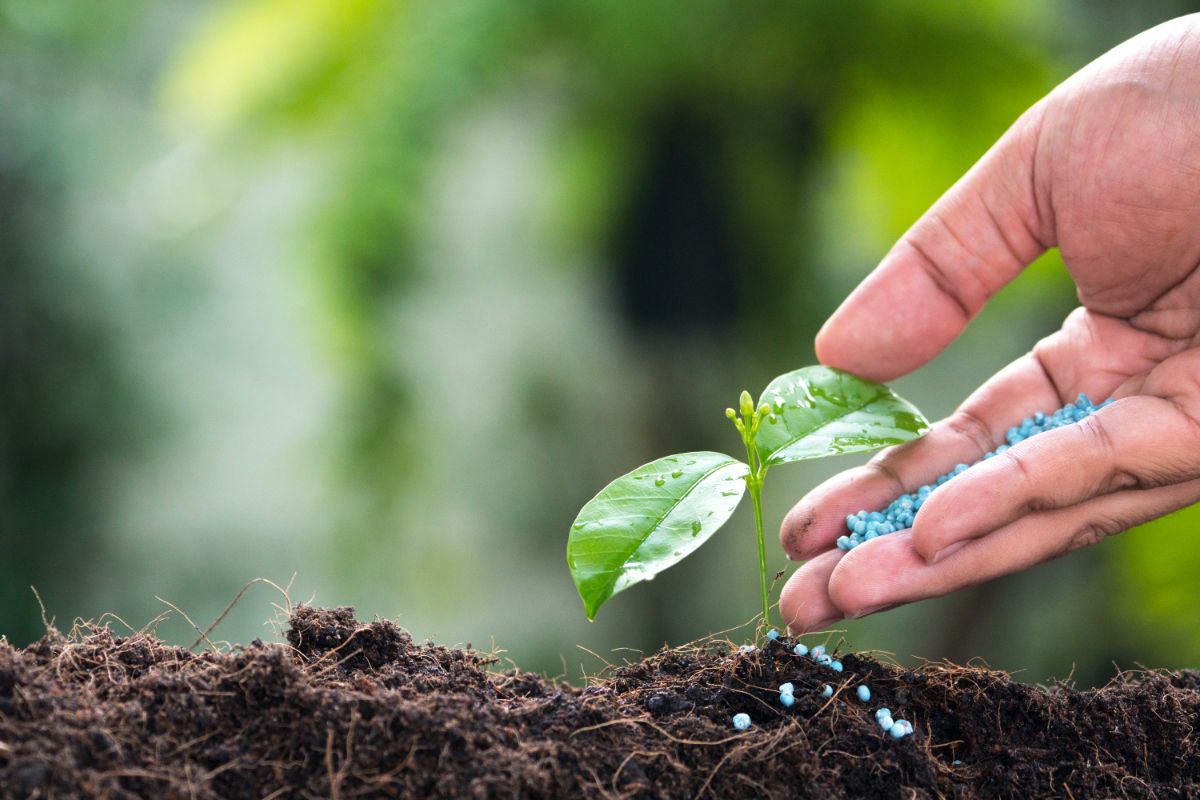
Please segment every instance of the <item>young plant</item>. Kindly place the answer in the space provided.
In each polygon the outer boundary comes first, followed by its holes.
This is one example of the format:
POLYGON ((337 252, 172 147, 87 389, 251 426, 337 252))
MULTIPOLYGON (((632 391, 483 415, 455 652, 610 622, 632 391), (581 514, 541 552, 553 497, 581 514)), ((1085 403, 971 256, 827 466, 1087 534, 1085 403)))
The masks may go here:
POLYGON ((916 408, 884 386, 823 366, 808 366, 773 379, 755 404, 748 392, 742 391, 739 410, 725 409, 745 445, 746 462, 715 452, 691 452, 660 458, 613 481, 583 507, 570 530, 566 560, 590 621, 608 598, 638 582, 648 580, 692 553, 727 521, 748 489, 753 507, 757 540, 763 625, 769 618, 769 589, 761 501, 763 485, 770 466, 838 454, 869 451, 915 439, 929 430, 927 421, 916 408))

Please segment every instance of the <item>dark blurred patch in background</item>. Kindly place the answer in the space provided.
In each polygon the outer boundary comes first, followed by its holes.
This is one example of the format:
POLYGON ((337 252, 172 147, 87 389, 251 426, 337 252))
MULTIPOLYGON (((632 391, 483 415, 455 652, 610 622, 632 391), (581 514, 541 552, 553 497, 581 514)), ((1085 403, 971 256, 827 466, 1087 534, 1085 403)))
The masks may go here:
MULTIPOLYGON (((204 624, 253 576, 294 582, 292 597, 396 618, 418 636, 504 647, 525 668, 578 675, 601 664, 578 649, 655 648, 742 623, 754 613, 756 557, 746 511, 689 562, 615 600, 588 626, 563 562, 566 531, 577 508, 612 477, 669 450, 732 448, 722 411, 741 391, 813 359, 811 340, 820 323, 898 236, 1029 105, 1086 61, 1138 31, 1192 8, 1181 2, 787 3, 530 1, 243 0, 239 2, 125 2, 101 12, 66 0, 0 0, 0 632, 22 645, 42 629, 33 584, 60 624, 108 611, 139 627, 174 602, 204 624)), ((1200 635, 1187 612, 1200 598, 1200 514, 1193 509, 1022 576, 845 626, 851 645, 928 658, 981 658, 1033 680, 1072 673, 1080 683, 1103 682, 1120 665, 1173 666, 1200 662, 1200 635)), ((1056 254, 1047 255, 1002 294, 954 347, 897 387, 933 416, 945 415, 975 385, 1055 328, 1075 300, 1056 254)), ((802 493, 855 458, 782 471, 767 500, 771 526, 802 493)), ((262 634, 276 596, 257 585, 218 630, 217 637, 242 642, 262 634)), ((159 632, 190 643, 192 629, 172 615, 159 632)))

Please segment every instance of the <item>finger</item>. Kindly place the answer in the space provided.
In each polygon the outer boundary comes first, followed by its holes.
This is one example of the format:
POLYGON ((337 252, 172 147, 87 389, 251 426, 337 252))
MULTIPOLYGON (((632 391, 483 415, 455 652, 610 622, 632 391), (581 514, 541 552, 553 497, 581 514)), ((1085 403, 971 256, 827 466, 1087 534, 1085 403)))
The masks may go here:
MULTIPOLYGON (((857 511, 881 509, 901 494, 931 482, 960 463, 971 464, 1004 440, 1004 432, 1031 409, 1052 410, 1083 392, 1097 399, 1124 393, 1131 375, 1143 375, 1159 362, 1179 363, 1189 355, 1179 351, 1187 344, 1171 341, 1137 330, 1124 321, 1080 309, 1070 313, 1061 330, 1039 341, 1032 353, 1012 363, 977 390, 950 417, 935 425, 930 434, 914 443, 882 452, 866 467, 839 475, 802 499, 783 522, 780 541, 791 558, 805 558, 830 547, 845 532, 844 517, 857 511)), ((1187 374, 1187 364, 1173 372, 1187 374)))
POLYGON ((1118 491, 1068 508, 1030 514, 982 538, 966 542, 934 564, 928 564, 913 546, 911 533, 906 532, 880 537, 848 551, 831 573, 828 595, 846 617, 860 617, 884 608, 947 594, 964 587, 1022 570, 1183 507, 1200 499, 1200 480, 1151 489, 1118 491))
POLYGON ((956 337, 990 298, 1051 244, 1040 219, 1033 178, 1033 161, 1042 112, 1040 103, 1024 114, 999 141, 904 234, 871 275, 846 299, 817 335, 816 352, 820 362, 884 382, 910 371, 931 359, 956 337))
POLYGON ((830 550, 803 565, 791 576, 781 592, 779 607, 782 618, 790 633, 794 635, 823 628, 842 618, 842 613, 829 596, 828 588, 831 575, 843 553, 839 550, 830 550))
POLYGON ((780 534, 781 544, 791 559, 808 558, 833 546, 837 538, 846 533, 846 516, 862 510, 876 510, 884 507, 898 496, 933 481, 959 463, 974 463, 1003 440, 1005 431, 1014 423, 1014 409, 1028 408, 1030 404, 1051 407, 1059 404, 1058 392, 1034 356, 1026 355, 1002 370, 964 401, 955 413, 933 425, 929 434, 914 442, 882 452, 864 466, 841 473, 808 494, 785 517, 780 534))
POLYGON ((956 477, 928 499, 913 527, 913 546, 922 556, 935 561, 938 553, 954 543, 979 537, 1032 512, 1072 506, 1094 497, 1125 489, 1164 486, 1200 477, 1200 427, 1171 402, 1157 397, 1140 396, 1125 398, 1077 423, 1046 432, 1025 441, 956 477))

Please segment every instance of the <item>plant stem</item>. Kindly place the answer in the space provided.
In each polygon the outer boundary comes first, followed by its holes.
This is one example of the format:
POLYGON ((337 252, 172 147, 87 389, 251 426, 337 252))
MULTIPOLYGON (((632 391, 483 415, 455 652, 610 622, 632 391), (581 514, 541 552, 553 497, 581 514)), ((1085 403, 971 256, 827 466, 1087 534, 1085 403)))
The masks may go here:
POLYGON ((767 626, 769 618, 769 590, 766 561, 764 532, 761 506, 762 472, 751 488, 751 499, 754 510, 758 550, 762 612, 762 624, 767 626))
POLYGON ((761 463, 755 441, 755 431, 753 427, 744 438, 747 452, 747 460, 750 470, 746 480, 754 512, 758 552, 762 614, 761 627, 767 626, 770 612, 769 591, 761 498, 767 467, 761 463))

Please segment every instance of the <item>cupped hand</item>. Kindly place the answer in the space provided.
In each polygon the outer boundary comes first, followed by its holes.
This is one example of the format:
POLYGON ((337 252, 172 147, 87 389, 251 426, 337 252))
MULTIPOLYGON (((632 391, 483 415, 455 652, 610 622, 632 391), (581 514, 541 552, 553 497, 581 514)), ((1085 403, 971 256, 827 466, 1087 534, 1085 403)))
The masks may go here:
POLYGON ((930 597, 1029 567, 1200 500, 1200 14, 1167 22, 1117 47, 1069 79, 1023 115, 982 159, 909 230, 823 327, 815 343, 820 361, 876 380, 890 380, 928 362, 959 334, 990 297, 1046 249, 1057 246, 1077 286, 1081 305, 1058 330, 992 378, 921 440, 882 452, 867 465, 838 475, 805 497, 783 521, 781 543, 791 559, 808 559, 783 588, 779 610, 795 633, 930 597), (973 463, 1002 441, 1007 429, 1035 410, 1053 411, 1082 393, 1098 403, 1111 395, 1118 400, 1080 422, 1026 440, 936 489, 925 503, 912 529, 875 538, 845 553, 834 546, 849 513, 876 509, 963 463, 973 463))

